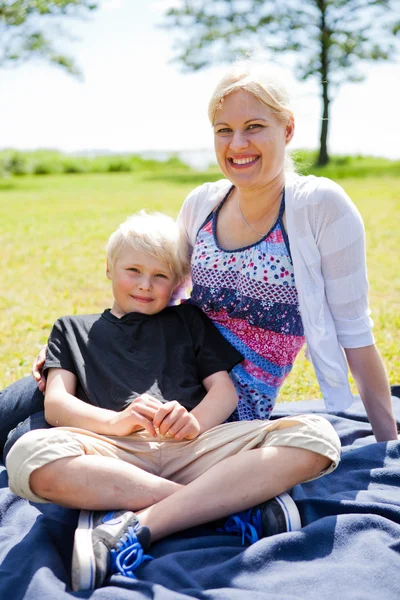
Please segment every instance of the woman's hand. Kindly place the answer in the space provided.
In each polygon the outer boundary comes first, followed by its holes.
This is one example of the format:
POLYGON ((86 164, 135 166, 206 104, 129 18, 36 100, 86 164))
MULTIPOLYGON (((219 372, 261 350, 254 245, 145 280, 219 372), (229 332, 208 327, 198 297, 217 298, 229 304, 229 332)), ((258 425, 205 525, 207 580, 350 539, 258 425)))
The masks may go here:
POLYGON ((147 430, 155 438, 157 434, 153 423, 154 417, 163 405, 162 402, 148 394, 143 394, 134 400, 122 411, 116 412, 107 425, 106 435, 113 435, 123 437, 142 429, 147 430))
POLYGON ((200 433, 200 425, 196 417, 180 404, 176 401, 171 401, 163 404, 156 413, 153 419, 154 426, 159 429, 159 433, 164 436, 174 437, 178 441, 185 439, 190 440, 195 439, 200 433))
POLYGON ((46 386, 46 379, 43 374, 43 368, 46 358, 47 346, 43 346, 40 350, 38 355, 35 359, 32 365, 32 375, 37 382, 40 391, 45 392, 46 386))

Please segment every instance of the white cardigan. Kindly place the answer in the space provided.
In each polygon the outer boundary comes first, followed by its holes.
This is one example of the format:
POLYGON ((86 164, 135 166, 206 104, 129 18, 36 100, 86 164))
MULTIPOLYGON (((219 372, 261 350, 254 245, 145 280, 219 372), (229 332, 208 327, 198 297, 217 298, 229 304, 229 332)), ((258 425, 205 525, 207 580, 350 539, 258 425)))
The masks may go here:
MULTIPOLYGON (((368 285, 365 255, 364 226, 358 210, 341 187, 327 178, 295 175, 286 176, 285 191, 286 220, 300 309, 307 345, 308 354, 312 361, 327 409, 331 411, 343 410, 351 405, 353 398, 348 382, 348 370, 343 348, 365 347, 375 343, 371 330, 373 325, 368 306, 368 285)), ((206 183, 192 191, 185 200, 178 217, 192 251, 199 228, 207 217, 222 200, 232 184, 225 179, 212 183, 206 183)))

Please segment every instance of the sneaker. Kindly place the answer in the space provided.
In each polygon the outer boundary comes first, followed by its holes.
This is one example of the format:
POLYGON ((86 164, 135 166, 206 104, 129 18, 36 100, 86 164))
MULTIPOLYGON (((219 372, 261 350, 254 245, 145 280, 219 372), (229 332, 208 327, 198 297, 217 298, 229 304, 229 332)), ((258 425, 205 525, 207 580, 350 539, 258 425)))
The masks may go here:
POLYGON ((119 573, 131 578, 136 578, 134 574, 135 569, 145 561, 152 560, 151 556, 144 553, 150 547, 151 537, 148 527, 141 527, 137 515, 129 511, 111 511, 106 512, 81 510, 75 534, 72 562, 72 587, 73 591, 92 590, 101 586, 109 574, 119 573))
POLYGON ((241 536, 243 546, 246 540, 250 545, 264 537, 286 532, 295 531, 301 529, 301 521, 299 512, 295 503, 289 494, 284 493, 264 503, 258 505, 248 510, 229 517, 220 531, 241 536))

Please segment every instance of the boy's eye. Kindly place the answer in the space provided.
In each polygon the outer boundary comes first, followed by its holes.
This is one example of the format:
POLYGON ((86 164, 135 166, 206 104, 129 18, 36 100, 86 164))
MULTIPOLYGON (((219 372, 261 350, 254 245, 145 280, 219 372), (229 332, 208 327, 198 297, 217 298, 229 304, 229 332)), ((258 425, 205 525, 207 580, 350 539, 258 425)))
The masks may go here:
POLYGON ((157 275, 156 273, 156 277, 168 279, 167 275, 166 275, 162 273, 158 273, 157 275))
POLYGON ((135 267, 131 267, 126 270, 134 272, 139 272, 139 270, 135 267))

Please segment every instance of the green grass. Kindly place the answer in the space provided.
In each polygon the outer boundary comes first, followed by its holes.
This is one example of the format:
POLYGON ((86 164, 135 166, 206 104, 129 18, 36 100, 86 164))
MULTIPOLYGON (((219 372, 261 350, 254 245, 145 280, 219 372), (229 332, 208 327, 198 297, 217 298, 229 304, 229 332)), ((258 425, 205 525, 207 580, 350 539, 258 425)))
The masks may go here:
MULTIPOLYGON (((0 388, 29 373, 32 360, 40 346, 45 343, 52 324, 57 317, 67 314, 98 312, 111 304, 111 290, 105 275, 104 247, 109 235, 127 215, 143 207, 176 215, 185 196, 196 185, 204 181, 221 177, 216 171, 206 174, 184 171, 165 174, 161 170, 156 174, 117 173, 16 177, 0 181, 0 227, 1 249, 0 314, 0 388)), ((364 179, 345 179, 340 182, 356 203, 364 218, 367 231, 369 274, 371 286, 371 304, 377 342, 383 355, 392 384, 400 381, 399 349, 400 311, 400 272, 397 265, 400 213, 399 178, 381 175, 364 179)), ((321 396, 311 367, 301 355, 281 392, 281 400, 298 399, 321 396)))

